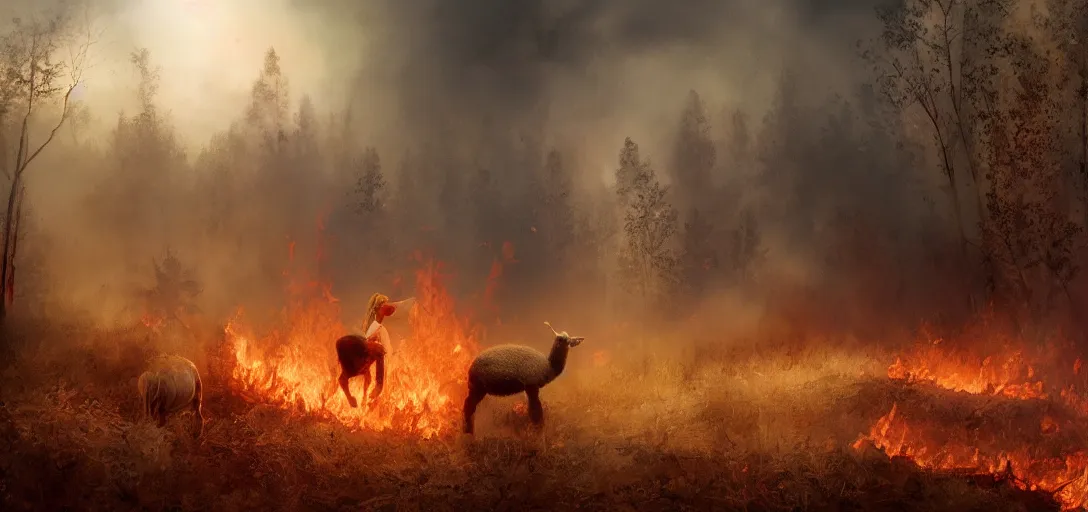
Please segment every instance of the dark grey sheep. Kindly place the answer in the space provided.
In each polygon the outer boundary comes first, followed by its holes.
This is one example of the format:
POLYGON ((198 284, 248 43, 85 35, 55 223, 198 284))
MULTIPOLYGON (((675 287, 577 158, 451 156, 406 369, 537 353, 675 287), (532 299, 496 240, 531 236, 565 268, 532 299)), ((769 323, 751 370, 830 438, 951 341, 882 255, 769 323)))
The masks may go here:
POLYGON ((486 349, 475 358, 468 371, 468 395, 464 404, 464 432, 471 435, 474 430, 473 416, 478 405, 487 395, 508 396, 523 392, 527 394, 529 415, 532 422, 537 425, 543 424, 543 409, 539 397, 539 389, 551 382, 563 372, 569 349, 581 343, 585 337, 573 337, 564 332, 556 332, 549 323, 545 322, 555 336, 551 352, 547 355, 527 346, 507 344, 486 349))
POLYGON ((188 359, 173 355, 162 355, 150 360, 149 369, 140 375, 137 384, 144 413, 149 417, 156 420, 160 428, 165 425, 167 416, 188 409, 192 410, 196 431, 194 437, 201 437, 203 430, 202 401, 202 381, 194 364, 188 359))

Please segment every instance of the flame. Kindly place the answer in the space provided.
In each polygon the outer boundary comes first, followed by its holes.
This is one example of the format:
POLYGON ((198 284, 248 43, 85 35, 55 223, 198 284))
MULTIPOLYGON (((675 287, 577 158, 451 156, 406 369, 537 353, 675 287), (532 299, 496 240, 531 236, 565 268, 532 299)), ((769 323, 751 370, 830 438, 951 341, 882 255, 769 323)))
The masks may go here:
POLYGON ((944 388, 956 391, 964 391, 975 394, 1002 395, 1009 398, 1029 399, 1034 398, 1046 398, 1041 380, 1036 379, 1034 367, 1027 363, 1021 351, 1015 350, 999 355, 991 355, 980 359, 969 354, 954 354, 939 348, 937 344, 931 344, 909 356, 900 356, 887 370, 890 379, 928 382, 944 388))
POLYGON ((157 333, 165 321, 165 317, 158 315, 154 315, 150 313, 144 313, 141 317, 140 322, 147 328, 157 333))
POLYGON ((1061 437, 1067 424, 1081 424, 1088 420, 1088 401, 1083 398, 1075 383, 1081 367, 1080 358, 1069 364, 1068 351, 1052 344, 1039 354, 1029 354, 1012 343, 994 343, 998 348, 985 355, 949 348, 938 339, 918 346, 912 351, 897 358, 888 368, 888 377, 894 380, 924 383, 953 391, 988 397, 993 400, 1034 401, 1042 404, 1044 413, 1034 427, 1038 431, 1020 430, 1009 436, 992 436, 966 425, 953 426, 939 421, 939 415, 928 412, 912 414, 905 412, 897 402, 853 446, 859 450, 869 442, 890 456, 907 456, 921 466, 941 470, 972 470, 1005 476, 1019 488, 1052 492, 1066 510, 1088 505, 1088 451, 1061 437), (1054 402, 1074 417, 1063 422, 1050 414, 1054 402), (1044 382, 1037 368, 1047 368, 1048 382, 1044 382), (1062 378, 1069 378, 1071 383, 1062 387, 1062 378))
MULTIPOLYGON (((370 407, 364 398, 362 378, 353 378, 348 386, 359 400, 359 408, 351 408, 336 382, 339 372, 334 345, 335 340, 348 332, 340 320, 340 305, 327 285, 313 282, 294 283, 289 288, 289 300, 274 328, 259 337, 246 323, 242 309, 225 328, 226 338, 234 356, 232 383, 235 390, 247 400, 278 405, 304 414, 337 420, 351 427, 378 431, 392 430, 429 438, 447 432, 459 417, 468 367, 478 350, 475 334, 468 322, 455 314, 453 301, 446 292, 440 264, 428 262, 416 272, 417 300, 408 312, 412 334, 394 344, 386 360, 386 388, 376 404, 370 407)), ((396 340, 400 333, 392 334, 396 340)))
POLYGON ((880 418, 872 427, 868 435, 862 436, 853 446, 860 450, 867 441, 891 456, 906 456, 922 467, 945 470, 967 469, 996 475, 1011 471, 1011 482, 1023 489, 1055 491, 1055 497, 1060 500, 1065 510, 1080 508, 1088 502, 1088 452, 1080 449, 1068 454, 1047 455, 1043 449, 1030 446, 1020 446, 1003 449, 989 446, 979 446, 969 434, 961 436, 949 432, 947 426, 917 418, 906 418, 895 403, 889 412, 880 418))
MULTIPOLYGON (((504 241, 501 246, 501 257, 495 257, 490 268, 486 286, 484 291, 483 304, 484 309, 493 314, 499 313, 499 308, 495 302, 495 298, 499 288, 501 279, 504 272, 505 265, 519 262, 515 257, 515 248, 512 242, 504 241)), ((481 245, 487 246, 490 249, 490 242, 485 242, 481 245)))

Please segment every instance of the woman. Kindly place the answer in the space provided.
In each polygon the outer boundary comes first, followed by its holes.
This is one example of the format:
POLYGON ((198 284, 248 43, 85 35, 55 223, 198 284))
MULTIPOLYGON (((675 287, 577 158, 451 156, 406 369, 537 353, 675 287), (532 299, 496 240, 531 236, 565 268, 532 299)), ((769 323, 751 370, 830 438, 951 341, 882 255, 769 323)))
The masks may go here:
POLYGON ((368 301, 366 321, 362 324, 365 331, 364 337, 368 340, 380 343, 387 348, 391 348, 391 339, 387 330, 383 324, 383 320, 387 317, 392 316, 396 311, 398 306, 405 301, 402 301, 394 303, 389 301, 389 297, 379 293, 374 293, 368 301))
POLYGON ((368 302, 366 322, 364 323, 365 335, 350 334, 339 338, 336 342, 337 355, 341 370, 338 382, 352 408, 357 407, 357 400, 351 395, 348 385, 350 378, 360 375, 364 377, 364 397, 370 385, 370 365, 376 365, 376 386, 370 398, 373 403, 383 390, 385 373, 384 357, 388 350, 391 342, 389 333, 382 323, 384 319, 394 314, 399 306, 408 300, 392 303, 384 294, 374 293, 368 302))

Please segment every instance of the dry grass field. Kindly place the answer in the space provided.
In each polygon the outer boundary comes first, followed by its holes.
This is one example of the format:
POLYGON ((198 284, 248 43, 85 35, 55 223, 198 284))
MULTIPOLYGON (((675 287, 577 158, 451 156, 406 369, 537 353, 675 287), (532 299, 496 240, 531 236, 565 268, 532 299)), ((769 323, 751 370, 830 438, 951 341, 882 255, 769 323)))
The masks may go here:
POLYGON ((611 354, 607 361, 590 350, 573 351, 567 372, 542 392, 547 424, 541 433, 529 428, 522 397, 485 400, 478 414, 476 439, 463 438, 454 417, 447 417, 440 433, 429 438, 397 430, 368 431, 284 405, 256 403, 236 391, 221 345, 209 342, 199 366, 206 382, 204 438, 194 441, 178 418, 161 430, 139 417, 135 380, 152 345, 139 330, 103 332, 86 327, 28 324, 10 326, 6 335, 19 352, 5 360, 0 385, 0 496, 5 510, 840 510, 1058 510, 1060 503, 1046 493, 1021 489, 1015 476, 971 475, 969 470, 923 470, 905 457, 890 458, 861 439, 896 402, 905 408, 955 402, 939 387, 887 378, 887 355, 790 347, 701 351, 685 355, 611 354))

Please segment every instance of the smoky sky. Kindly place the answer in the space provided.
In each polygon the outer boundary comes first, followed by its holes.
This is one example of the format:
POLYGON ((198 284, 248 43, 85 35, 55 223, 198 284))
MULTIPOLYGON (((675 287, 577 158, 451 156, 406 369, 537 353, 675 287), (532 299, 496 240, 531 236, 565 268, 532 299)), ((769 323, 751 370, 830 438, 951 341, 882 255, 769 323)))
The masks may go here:
POLYGON ((734 0, 464 0, 421 0, 413 1, 381 0, 356 7, 339 2, 295 2, 302 9, 354 20, 374 43, 360 68, 363 80, 380 81, 397 90, 399 113, 413 128, 432 127, 444 116, 477 117, 500 116, 510 120, 545 110, 560 96, 550 87, 559 76, 578 84, 583 102, 578 108, 601 109, 596 113, 604 117, 608 95, 618 87, 639 87, 610 72, 629 59, 667 49, 683 48, 698 56, 699 66, 714 67, 716 58, 726 51, 766 55, 766 69, 730 69, 736 75, 764 73, 795 53, 801 56, 811 44, 831 45, 838 58, 849 59, 854 43, 867 35, 848 19, 873 20, 873 7, 879 0, 830 1, 826 0, 780 0, 773 2, 734 0))
MULTIPOLYGON (((151 60, 163 69, 163 86, 175 94, 161 96, 161 107, 190 121, 220 121, 221 130, 242 118, 252 81, 259 75, 264 48, 275 46, 283 61, 293 112, 306 94, 316 101, 319 120, 350 118, 357 131, 349 135, 354 150, 375 147, 396 193, 409 151, 427 168, 429 197, 441 190, 463 190, 484 182, 494 189, 494 200, 515 207, 530 188, 532 157, 557 148, 583 188, 579 201, 594 203, 610 181, 624 137, 633 137, 667 182, 673 143, 688 90, 695 89, 708 100, 713 139, 723 139, 729 124, 723 110, 746 108, 754 136, 773 101, 784 66, 800 63, 808 68, 798 72, 817 103, 826 100, 830 89, 862 68, 854 43, 875 30, 874 0, 842 2, 801 0, 735 1, 693 0, 332 0, 218 3, 213 0, 190 0, 223 10, 207 47, 239 37, 247 41, 242 50, 221 51, 228 59, 202 58, 195 51, 170 53, 163 37, 151 60), (241 86, 223 94, 204 82, 235 82, 241 86), (192 69, 208 76, 170 83, 192 69), (215 61, 219 67, 199 67, 189 61, 215 61), (296 32, 292 38, 277 38, 276 30, 296 32), (586 175, 600 175, 605 183, 590 183, 586 175), (322 82, 334 93, 321 93, 314 84, 322 82), (452 175, 461 182, 447 187, 452 175)), ((113 74, 130 73, 127 55, 167 29, 176 5, 162 0, 107 0, 97 4, 106 18, 118 11, 110 30, 125 31, 100 59, 111 62, 113 74), (131 16, 133 6, 144 6, 159 16, 131 16)), ((530 224, 520 215, 494 215, 493 225, 478 226, 466 221, 476 210, 461 201, 427 197, 419 205, 450 221, 442 249, 486 270, 493 257, 475 249, 482 238, 524 234, 530 224)), ((181 135, 190 146, 189 159, 198 172, 209 170, 199 163, 201 149, 222 132, 205 122, 181 135)), ((345 194, 316 183, 314 203, 335 203, 345 194)), ((820 203, 838 203, 846 188, 826 192, 820 203)), ((117 115, 104 105, 93 113, 106 121, 117 115)), ((58 221, 48 223, 59 238, 70 228, 58 221)), ((133 86, 118 83, 116 93, 132 97, 133 86)), ((889 223, 910 221, 899 212, 888 212, 889 223)), ((192 19, 177 25, 200 34, 192 19)), ((31 193, 43 196, 58 193, 42 186, 31 193)), ((281 265, 277 252, 264 262, 269 266, 281 265)), ((585 212, 611 214, 593 203, 585 212)), ((204 274, 215 276, 217 263, 208 263, 204 274)), ((513 273, 505 277, 512 288, 518 284, 513 273)), ((873 183, 872 187, 896 188, 897 184, 873 183)), ((837 162, 827 162, 828 172, 837 172, 837 162)), ((40 199, 38 204, 58 204, 64 201, 40 199)), ((797 257, 802 251, 775 252, 797 257)))

